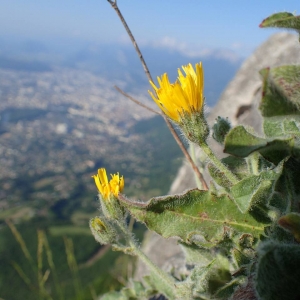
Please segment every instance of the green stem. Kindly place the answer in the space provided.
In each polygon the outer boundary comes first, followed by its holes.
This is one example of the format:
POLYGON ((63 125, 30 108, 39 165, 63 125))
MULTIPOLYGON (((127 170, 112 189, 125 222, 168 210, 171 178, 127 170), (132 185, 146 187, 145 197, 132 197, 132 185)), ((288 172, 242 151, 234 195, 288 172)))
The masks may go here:
POLYGON ((131 241, 130 246, 134 248, 135 252, 139 257, 149 268, 150 269, 168 285, 171 290, 174 289, 175 285, 176 284, 174 279, 162 270, 151 261, 148 256, 145 255, 133 241, 132 243, 131 241))
MULTIPOLYGON (((195 144, 194 143, 190 143, 190 149, 191 157, 194 163, 196 164, 195 146, 195 144)), ((198 177, 195 173, 194 175, 195 179, 198 189, 203 189, 203 186, 198 177)))
POLYGON ((229 170, 227 168, 215 155, 206 142, 203 142, 198 145, 201 147, 202 151, 203 150, 210 160, 215 166, 215 167, 219 169, 219 171, 223 173, 226 177, 232 184, 236 184, 238 181, 238 180, 234 174, 229 170))
POLYGON ((137 245, 133 239, 131 233, 128 232, 124 225, 120 224, 118 221, 118 225, 125 235, 128 242, 130 246, 134 251, 134 252, 145 264, 152 272, 164 282, 169 294, 171 294, 174 298, 174 290, 176 286, 176 282, 175 281, 172 277, 162 270, 149 259, 149 257, 144 254, 137 245))

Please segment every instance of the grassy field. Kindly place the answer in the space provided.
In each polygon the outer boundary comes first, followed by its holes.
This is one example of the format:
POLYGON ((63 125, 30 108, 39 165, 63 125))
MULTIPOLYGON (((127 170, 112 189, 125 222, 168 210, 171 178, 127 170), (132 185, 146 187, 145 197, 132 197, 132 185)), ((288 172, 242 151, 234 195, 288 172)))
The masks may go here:
POLYGON ((0 211, 0 221, 4 221, 5 219, 9 218, 16 221, 16 222, 27 221, 31 219, 35 214, 35 210, 32 207, 28 206, 23 205, 15 207, 6 210, 0 211))
MULTIPOLYGON (((117 252, 113 252, 109 246, 102 246, 97 243, 91 233, 88 224, 89 219, 97 214, 97 211, 89 213, 77 210, 71 216, 69 221, 58 220, 54 223, 44 219, 33 217, 28 221, 22 220, 21 224, 13 225, 14 231, 4 222, 0 228, 0 298, 13 300, 30 299, 34 300, 51 299, 67 300, 72 299, 94 299, 95 295, 99 295, 111 290, 119 289, 125 284, 129 276, 133 274, 135 259, 117 252), (45 294, 41 293, 41 283, 38 279, 46 276, 47 271, 49 276, 44 283, 45 294), (55 281, 55 273, 57 274, 56 279, 59 284, 59 290, 55 281), (52 259, 52 267, 48 257, 52 259)), ((11 224, 34 209, 30 207, 20 206, 1 213, 2 219, 9 218, 11 224)), ((145 227, 136 224, 133 230, 139 240, 143 238, 145 227)))
POLYGON ((127 267, 123 263, 124 269, 120 271, 120 265, 115 262, 129 258, 123 258, 120 254, 107 249, 90 264, 86 263, 101 250, 101 246, 96 243, 88 228, 70 225, 52 226, 48 228, 38 223, 32 224, 28 223, 16 227, 24 241, 25 247, 30 255, 30 260, 26 256, 24 251, 9 228, 3 226, 0 230, 0 264, 1 268, 0 277, 0 297, 4 299, 9 299, 13 300, 24 299, 55 299, 93 299, 93 293, 98 295, 112 289, 116 289, 122 286, 121 282, 127 281, 127 267), (39 287, 38 275, 40 271, 44 276, 50 269, 50 274, 45 284, 45 289, 49 295, 41 295, 39 287), (61 291, 60 294, 56 289, 53 272, 49 263, 48 253, 51 253, 61 291), (48 251, 44 246, 42 251, 37 233, 42 227, 49 245, 48 251), (68 247, 66 241, 74 246, 68 247), (73 257, 73 264, 70 265, 71 258, 73 257), (118 271, 114 271, 116 267, 118 271))
POLYGON ((49 233, 53 236, 72 236, 85 235, 92 236, 91 232, 88 226, 83 227, 81 226, 66 225, 62 226, 50 226, 48 229, 49 233))
MULTIPOLYGON (((110 290, 118 289, 123 285, 134 270, 134 259, 119 253, 113 252, 109 247, 103 248, 94 239, 90 232, 88 224, 90 219, 98 214, 99 201, 97 197, 97 190, 89 174, 79 173, 74 176, 71 169, 67 168, 69 173, 57 176, 51 172, 34 178, 27 176, 22 176, 14 182, 17 194, 11 208, 0 211, 0 298, 7 300, 64 299, 93 299, 94 295, 98 295, 110 290), (55 183, 61 183, 62 178, 69 180, 65 187, 72 190, 69 197, 56 198, 55 183), (4 221, 9 218, 17 229, 24 242, 22 247, 4 221), (48 250, 39 242, 38 235, 45 232, 49 246, 48 250), (57 273, 57 280, 61 288, 61 293, 57 290, 54 273, 57 273), (28 250, 31 260, 24 254, 24 244, 28 250), (49 263, 49 255, 50 251, 55 271, 49 263), (73 254, 73 264, 70 265, 70 258, 73 254), (44 285, 44 295, 40 290, 44 285), (42 285, 41 278, 46 279, 42 285)), ((122 162, 104 157, 94 168, 105 167, 110 171, 119 171, 125 178, 126 185, 124 191, 127 196, 145 200, 151 197, 167 193, 170 185, 182 160, 182 155, 161 118, 155 117, 148 120, 144 120, 133 126, 130 133, 142 137, 126 151, 131 154, 124 161, 123 148, 119 151, 122 155, 118 156, 122 162), (130 156, 135 158, 133 162, 129 160, 130 156), (108 166, 104 166, 102 162, 107 162, 108 166)), ((145 228, 141 225, 133 227, 138 239, 142 240, 145 228)))

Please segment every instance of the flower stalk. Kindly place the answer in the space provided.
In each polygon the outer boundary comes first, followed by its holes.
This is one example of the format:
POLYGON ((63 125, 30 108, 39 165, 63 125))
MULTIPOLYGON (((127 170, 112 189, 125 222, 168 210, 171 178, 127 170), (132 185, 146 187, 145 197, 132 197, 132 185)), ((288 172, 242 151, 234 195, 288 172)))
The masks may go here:
POLYGON ((110 243, 114 245, 116 249, 126 252, 129 248, 131 254, 139 257, 157 278, 164 283, 166 293, 172 298, 175 298, 174 292, 175 281, 172 277, 157 266, 140 250, 133 237, 130 229, 126 224, 126 218, 125 220, 126 213, 124 209, 120 204, 118 197, 119 193, 124 189, 124 178, 120 177, 118 173, 111 176, 111 181, 108 180, 105 168, 100 168, 95 176, 91 176, 95 179, 95 184, 98 189, 100 196, 100 202, 104 216, 100 217, 96 217, 90 220, 90 228, 96 240, 102 244, 108 244, 110 243), (126 242, 126 246, 120 244, 117 237, 117 232, 121 232, 126 242))
POLYGON ((232 185, 236 184, 238 181, 238 180, 234 174, 217 158, 211 149, 206 142, 200 142, 199 145, 203 151, 208 157, 211 162, 215 165, 215 167, 219 169, 232 185))
POLYGON ((131 233, 128 228, 125 227, 122 222, 117 222, 118 226, 124 234, 124 238, 125 237, 128 244, 132 250, 132 254, 138 256, 145 264, 149 269, 152 272, 161 280, 163 281, 167 290, 169 295, 173 297, 175 296, 174 293, 174 289, 176 285, 176 282, 173 277, 172 277, 161 269, 151 261, 149 257, 145 255, 143 251, 141 251, 139 247, 134 240, 131 233))
POLYGON ((155 102, 167 117, 168 117, 180 126, 185 135, 190 141, 199 145, 211 161, 227 178, 232 184, 238 183, 238 181, 234 174, 223 165, 214 154, 207 144, 206 141, 209 135, 209 127, 204 115, 204 98, 203 94, 204 84, 204 76, 201 62, 195 65, 195 70, 191 64, 182 67, 185 74, 185 76, 179 68, 178 71, 178 80, 174 83, 170 83, 166 73, 157 78, 159 86, 158 88, 151 80, 150 83, 157 96, 155 96, 150 90, 149 93, 155 102))

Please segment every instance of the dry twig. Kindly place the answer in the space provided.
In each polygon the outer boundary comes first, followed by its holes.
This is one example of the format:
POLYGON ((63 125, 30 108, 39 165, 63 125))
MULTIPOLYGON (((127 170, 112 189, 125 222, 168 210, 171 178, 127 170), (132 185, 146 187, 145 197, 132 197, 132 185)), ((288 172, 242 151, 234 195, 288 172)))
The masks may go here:
POLYGON ((156 111, 150 107, 142 103, 126 93, 117 86, 115 86, 115 89, 120 93, 138 105, 156 114, 161 115, 162 115, 161 113, 156 111))
MULTIPOLYGON (((147 77, 149 81, 153 81, 149 70, 141 52, 135 39, 122 14, 117 5, 117 0, 107 0, 111 5, 114 10, 115 10, 121 21, 129 36, 138 55, 145 72, 147 77)), ((187 159, 191 165, 196 175, 199 179, 202 185, 203 189, 207 190, 209 188, 208 187, 201 173, 188 152, 185 148, 183 144, 175 130, 172 124, 169 120, 165 115, 161 114, 165 121, 174 138, 187 159)), ((139 102, 140 101, 135 100, 134 99, 118 89, 116 89, 131 100, 147 109, 149 109, 139 102)))

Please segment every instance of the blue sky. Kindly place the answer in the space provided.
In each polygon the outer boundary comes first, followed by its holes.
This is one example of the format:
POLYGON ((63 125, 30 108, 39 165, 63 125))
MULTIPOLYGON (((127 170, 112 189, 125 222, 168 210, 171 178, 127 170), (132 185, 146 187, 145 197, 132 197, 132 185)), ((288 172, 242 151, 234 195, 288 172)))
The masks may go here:
MULTIPOLYGON (((273 13, 283 11, 297 12, 299 1, 293 0, 289 1, 275 0, 271 1, 253 0, 249 1, 237 0, 188 0, 118 0, 118 4, 138 42, 144 46, 164 47, 178 49, 191 55, 198 53, 204 53, 216 49, 233 50, 238 56, 247 56, 270 35, 279 30, 265 29, 259 29, 258 25, 264 18, 273 13)), ((48 41, 59 39, 67 41, 74 41, 102 43, 128 43, 129 40, 116 14, 106 0, 53 0, 49 1, 41 0, 0 0, 0 37, 4 38, 25 39, 48 41)))

